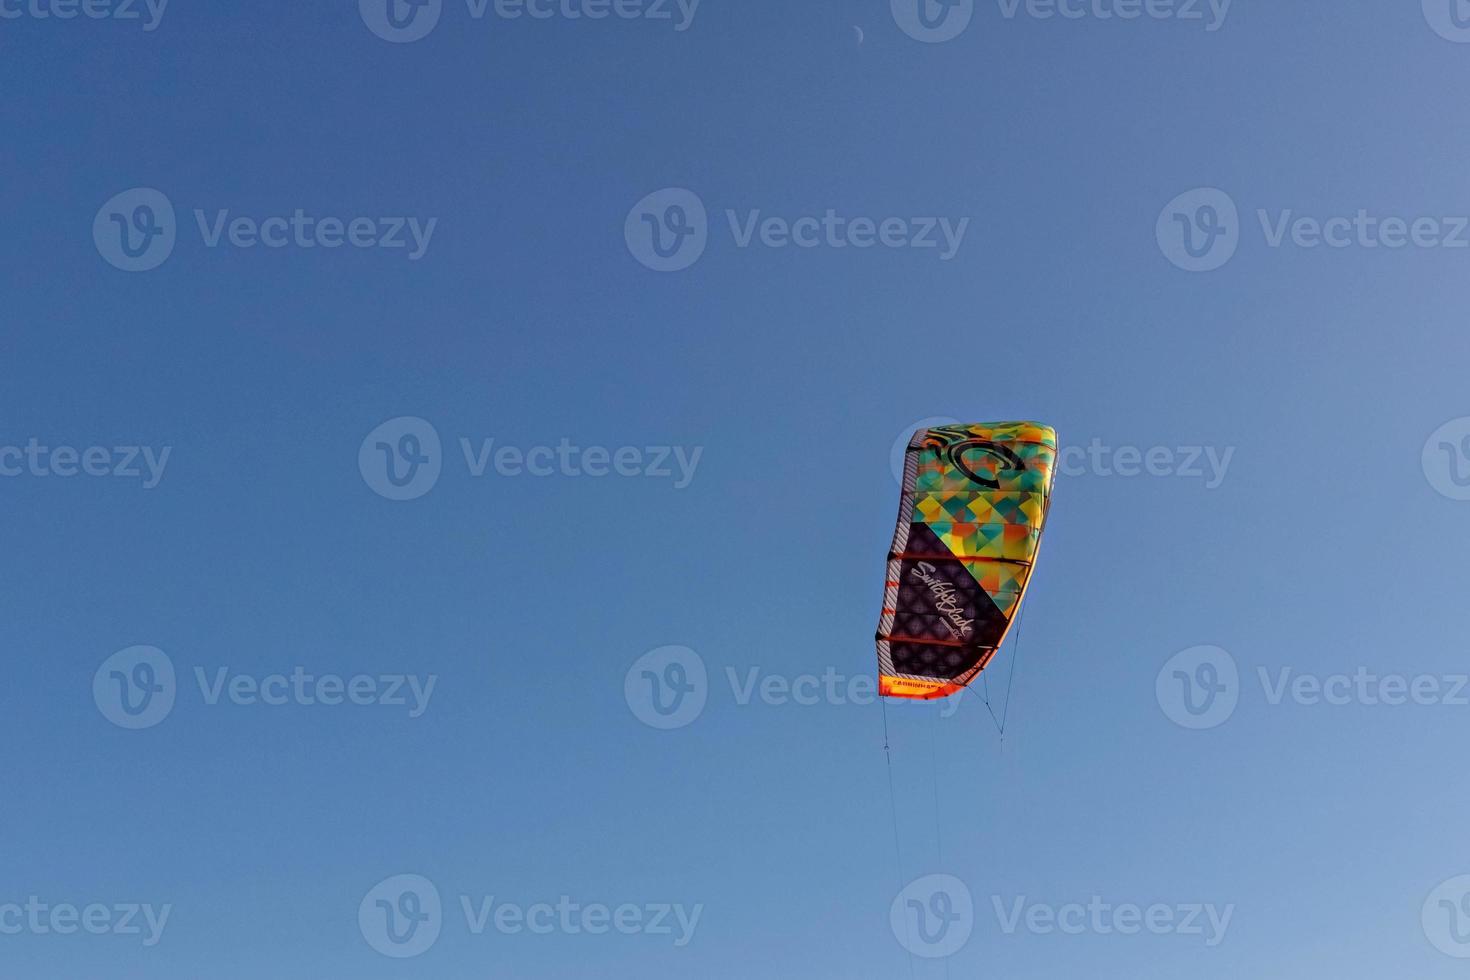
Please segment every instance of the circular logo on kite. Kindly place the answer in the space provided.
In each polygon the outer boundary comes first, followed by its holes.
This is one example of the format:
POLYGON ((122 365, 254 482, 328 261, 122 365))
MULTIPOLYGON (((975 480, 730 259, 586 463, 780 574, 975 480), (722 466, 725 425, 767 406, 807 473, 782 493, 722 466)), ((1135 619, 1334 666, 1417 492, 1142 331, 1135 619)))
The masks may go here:
POLYGON ((1443 882, 1425 900, 1421 914, 1422 925, 1425 935, 1436 949, 1448 956, 1461 959, 1470 958, 1470 875, 1462 875, 1443 882))
POLYGON ((1423 471, 1431 486, 1440 494, 1454 500, 1470 500, 1470 417, 1462 417, 1447 422, 1433 433, 1425 443, 1422 455, 1423 471))
POLYGON ((403 501, 415 499, 429 492, 437 482, 442 469, 442 453, 440 439, 434 427, 424 419, 415 417, 400 417, 385 422, 369 433, 359 448, 359 470, 364 480, 373 491, 390 500, 403 501))
POLYGON ((701 657, 689 647, 672 645, 650 650, 633 663, 625 675, 625 699, 634 716, 647 725, 662 731, 685 727, 697 719, 705 708, 708 695, 707 670, 701 657))
POLYGON ((169 715, 174 705, 177 691, 175 670, 170 658, 157 647, 142 645, 121 650, 108 657, 93 675, 93 699, 102 714, 115 725, 130 730, 141 730, 158 725, 169 715))
POLYGON ((918 431, 936 427, 962 424, 959 420, 948 417, 931 417, 918 420, 901 431, 892 444, 890 451, 890 465, 895 481, 902 484, 906 453, 913 437, 918 431))
POLYGON ((1470 43, 1470 18, 1467 14, 1462 0, 1422 0, 1422 6, 1425 18, 1433 30, 1443 38, 1458 43, 1470 43))
POLYGON ((1025 471, 1025 463, 1014 451, 996 442, 972 436, 963 425, 951 429, 940 427, 931 428, 924 440, 924 447, 938 450, 945 464, 959 471, 973 483, 991 490, 1000 490, 999 476, 1003 472, 1025 471))
POLYGON ((1177 196, 1161 211, 1156 224, 1156 236, 1158 244, 1165 257, 1178 268, 1192 272, 1206 272, 1215 270, 1226 264, 1234 255, 1240 242, 1240 227, 1237 207, 1228 194, 1216 188, 1198 188, 1177 196))
POLYGON ((1235 660, 1228 652, 1217 646, 1201 645, 1178 652, 1163 667, 1156 677, 1156 698, 1165 715, 1181 727, 1197 730, 1212 729, 1225 723, 1233 714, 1238 704, 1240 693, 1239 673, 1235 660))
POLYGON ((966 884, 957 877, 946 874, 931 874, 913 881, 898 894, 890 907, 890 926, 899 943, 914 956, 932 959, 951 956, 964 947, 970 938, 974 925, 974 908, 972 895, 966 884))
POLYGON ((441 898, 436 886, 426 878, 418 875, 404 874, 388 878, 373 887, 361 901, 358 913, 358 922, 361 933, 369 945, 380 954, 394 958, 409 958, 419 956, 433 946, 439 937, 443 922, 441 898))
POLYGON ((115 195, 101 207, 95 216, 93 230, 94 242, 101 256, 114 267, 127 272, 144 272, 157 268, 172 255, 177 239, 177 225, 175 211, 168 197, 158 190, 147 188, 135 188, 115 195))
POLYGON ((392 43, 410 43, 424 38, 436 27, 441 17, 443 0, 359 0, 360 15, 368 28, 377 36, 392 43))
POLYGON ((974 0, 891 0, 891 9, 895 22, 904 33, 915 40, 926 43, 942 43, 955 39, 967 29, 973 17, 975 6, 974 0))
POLYGON ((648 195, 635 205, 625 220, 625 240, 630 253, 644 266, 657 272, 676 272, 689 268, 703 255, 708 243, 709 224, 706 208, 697 194, 684 188, 668 188, 648 195))

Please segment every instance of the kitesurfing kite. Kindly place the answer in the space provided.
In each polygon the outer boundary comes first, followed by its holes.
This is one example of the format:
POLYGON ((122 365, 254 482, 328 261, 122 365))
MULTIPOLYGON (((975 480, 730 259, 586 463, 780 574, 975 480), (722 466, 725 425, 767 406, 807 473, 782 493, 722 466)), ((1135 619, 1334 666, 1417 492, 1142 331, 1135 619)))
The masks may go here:
POLYGON ((899 519, 888 558, 883 607, 876 637, 881 696, 934 700, 960 691, 982 672, 997 652, 1019 610, 1035 562, 1053 487, 1057 446, 1055 430, 1035 421, 946 425, 917 430, 905 452, 899 519))

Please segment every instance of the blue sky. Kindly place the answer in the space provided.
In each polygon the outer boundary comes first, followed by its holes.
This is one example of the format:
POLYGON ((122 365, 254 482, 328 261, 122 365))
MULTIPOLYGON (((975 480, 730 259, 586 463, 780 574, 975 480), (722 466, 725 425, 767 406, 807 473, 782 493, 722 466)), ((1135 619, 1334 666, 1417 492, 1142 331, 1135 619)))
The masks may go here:
POLYGON ((978 1, 964 30, 935 44, 887 1, 667 5, 672 18, 511 17, 448 0, 423 38, 386 41, 355 4, 166 5, 160 17, 58 19, 49 0, 0 1, 0 206, 4 212, 0 471, 7 664, 0 731, 12 751, 1 822, 0 973, 29 977, 1036 977, 1458 977, 1470 918, 1449 919, 1463 884, 1464 558, 1470 452, 1464 318, 1470 140, 1447 109, 1470 75, 1470 52, 1447 4, 1158 6, 1126 20, 1127 0, 1065 7, 978 1), (871 643, 898 491, 888 465, 894 441, 929 417, 1045 420, 1070 448, 1019 641, 991 669, 993 695, 1015 669, 1005 744, 978 701, 889 705, 895 796, 889 797, 871 643), (958 881, 974 906, 965 941, 945 960, 911 956, 889 921, 899 889, 935 873, 958 881), (1017 908, 1056 914, 1094 898, 1112 907, 1230 910, 1225 934, 1118 934, 1116 916, 1072 934, 1004 924, 1017 908), (430 882, 442 902, 435 941, 398 947, 373 925, 399 874, 430 882), (694 716, 660 729, 634 692, 673 658, 704 668, 694 716), (97 905, 98 936, 15 917, 33 896, 48 907, 97 905), (1190 715, 1175 673, 1230 687, 1214 714, 1190 715), (645 214, 676 242, 703 241, 658 272, 645 214), (121 708, 119 677, 169 694, 140 716, 121 708), (633 909, 600 936, 593 906, 633 909), (1421 687, 1397 706, 1391 676, 1421 687))

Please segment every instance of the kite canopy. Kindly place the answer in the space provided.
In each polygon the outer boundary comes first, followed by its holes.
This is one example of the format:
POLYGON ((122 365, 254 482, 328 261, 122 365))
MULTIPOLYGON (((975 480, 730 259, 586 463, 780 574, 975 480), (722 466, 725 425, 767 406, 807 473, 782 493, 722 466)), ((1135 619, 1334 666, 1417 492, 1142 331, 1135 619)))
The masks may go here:
POLYGON ((1017 614, 1032 571, 1050 502, 1057 451, 1056 433, 1048 426, 1025 421, 949 425, 917 430, 906 449, 898 523, 888 559, 883 608, 876 638, 882 696, 927 699, 943 697, 963 689, 990 663, 1017 614))

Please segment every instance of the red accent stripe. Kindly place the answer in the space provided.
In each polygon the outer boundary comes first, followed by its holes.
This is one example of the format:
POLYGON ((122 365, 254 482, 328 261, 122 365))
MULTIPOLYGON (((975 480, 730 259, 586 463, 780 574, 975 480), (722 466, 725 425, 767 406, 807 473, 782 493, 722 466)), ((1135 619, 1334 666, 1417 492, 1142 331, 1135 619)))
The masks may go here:
POLYGON ((891 634, 882 638, 892 642, 922 644, 961 648, 973 647, 975 645, 965 641, 961 641, 920 638, 891 634))
POLYGON ((894 553, 889 557, 904 560, 946 560, 990 562, 1025 565, 1033 564, 1032 560, 1013 559, 977 556, 964 556, 948 553, 940 555, 906 553, 894 553))

